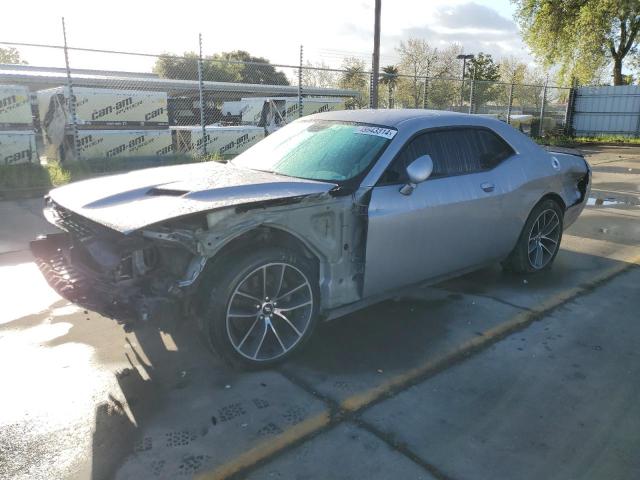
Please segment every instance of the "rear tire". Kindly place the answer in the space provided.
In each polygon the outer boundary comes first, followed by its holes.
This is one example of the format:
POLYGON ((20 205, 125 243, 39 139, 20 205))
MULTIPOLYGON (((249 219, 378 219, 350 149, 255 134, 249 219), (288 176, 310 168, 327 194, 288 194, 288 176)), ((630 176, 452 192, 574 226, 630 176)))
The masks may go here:
POLYGON ((314 331, 317 322, 319 299, 316 268, 313 263, 297 253, 277 247, 270 247, 257 251, 236 253, 216 266, 215 279, 206 286, 204 294, 208 296, 201 324, 204 334, 213 350, 232 366, 250 369, 268 368, 289 358, 305 344, 314 331))
POLYGON ((537 204, 531 212, 524 226, 516 246, 510 255, 503 263, 504 270, 529 274, 542 272, 550 268, 559 250, 563 231, 563 211, 556 201, 550 199, 546 199, 537 204))

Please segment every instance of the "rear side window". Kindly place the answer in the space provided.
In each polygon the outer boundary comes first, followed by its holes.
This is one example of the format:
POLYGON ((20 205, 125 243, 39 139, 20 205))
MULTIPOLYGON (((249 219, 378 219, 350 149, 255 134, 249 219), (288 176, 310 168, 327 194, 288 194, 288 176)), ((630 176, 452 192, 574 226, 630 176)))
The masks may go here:
POLYGON ((381 180, 380 184, 387 184, 406 183, 406 167, 419 156, 427 154, 431 156, 434 166, 432 178, 473 173, 492 169, 514 153, 510 146, 496 134, 487 129, 477 128, 457 128, 453 129, 428 131, 413 138, 403 149, 386 171, 381 180))
POLYGON ((477 138, 478 144, 478 151, 480 154, 480 164, 482 168, 486 170, 494 168, 507 158, 514 154, 513 149, 501 138, 496 134, 488 130, 482 129, 475 129, 474 132, 477 138))

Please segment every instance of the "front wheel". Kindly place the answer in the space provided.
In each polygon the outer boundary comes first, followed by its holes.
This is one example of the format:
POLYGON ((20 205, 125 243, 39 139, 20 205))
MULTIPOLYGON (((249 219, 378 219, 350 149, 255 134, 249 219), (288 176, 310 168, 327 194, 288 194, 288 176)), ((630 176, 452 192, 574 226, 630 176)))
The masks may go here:
POLYGON ((315 326, 319 297, 315 272, 312 263, 295 253, 277 248, 270 248, 226 261, 217 280, 209 292, 210 297, 203 324, 212 346, 229 363, 251 368, 267 367, 284 360, 301 347, 311 335, 315 326))
POLYGON ((534 273, 543 271, 550 268, 559 250, 563 229, 563 212, 558 203, 548 198, 536 205, 529 216, 515 248, 509 257, 503 264, 506 269, 520 273, 534 273))

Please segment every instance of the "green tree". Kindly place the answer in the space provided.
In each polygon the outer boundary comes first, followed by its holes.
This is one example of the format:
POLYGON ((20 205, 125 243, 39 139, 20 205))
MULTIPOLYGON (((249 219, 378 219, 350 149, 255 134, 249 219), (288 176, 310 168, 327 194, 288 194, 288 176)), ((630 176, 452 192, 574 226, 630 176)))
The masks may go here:
POLYGON ((623 76, 623 85, 632 85, 634 82, 634 76, 631 74, 626 74, 624 75, 623 76))
POLYGON ((434 74, 434 68, 438 58, 438 52, 437 48, 432 48, 426 40, 417 38, 410 38, 406 41, 401 41, 397 49, 400 59, 399 69, 401 74, 406 75, 401 84, 401 95, 407 104, 409 104, 414 108, 422 107, 426 78, 434 74))
POLYGON ((425 89, 425 105, 431 108, 442 109, 451 109, 459 97, 460 93, 460 83, 451 79, 460 77, 462 65, 457 56, 463 52, 462 45, 454 43, 437 50, 437 59, 425 89))
POLYGON ((515 16, 519 23, 525 40, 535 54, 548 67, 556 63, 560 66, 559 77, 567 83, 574 78, 583 83, 589 83, 595 80, 600 69, 605 65, 611 65, 613 70, 613 85, 621 85, 624 81, 622 71, 624 59, 630 54, 635 53, 638 43, 638 34, 640 30, 640 2, 636 0, 513 0, 517 7, 515 16))
POLYGON ((491 55, 480 52, 472 59, 467 61, 465 77, 472 78, 478 81, 498 81, 500 78, 500 69, 498 64, 496 64, 491 55))
POLYGON ((499 75, 500 81, 507 83, 523 83, 528 69, 527 64, 523 62, 514 56, 506 56, 501 58, 498 64, 499 75))
POLYGON ((395 89, 398 83, 398 78, 399 70, 397 66, 393 65, 389 65, 382 68, 383 72, 380 76, 380 84, 387 86, 388 91, 387 108, 394 108, 393 95, 395 89))
POLYGON ((308 61, 307 61, 302 70, 302 85, 306 87, 331 88, 335 88, 338 83, 338 76, 337 72, 331 70, 331 67, 324 62, 314 64, 308 61))
POLYGON ((19 51, 12 47, 7 48, 0 48, 0 63, 7 64, 27 64, 27 62, 21 59, 19 51))
POLYGON ((499 105, 507 108, 509 101, 509 94, 512 93, 512 106, 520 105, 519 101, 524 101, 523 94, 530 91, 522 86, 529 71, 527 64, 523 62, 514 56, 506 56, 501 58, 498 64, 500 80, 503 84, 495 87, 498 91, 496 100, 499 105))
MULTIPOLYGON (((276 70, 265 58, 251 56, 247 51, 232 51, 205 57, 203 61, 203 80, 209 81, 288 85, 289 83, 284 73, 276 70)), ((193 52, 187 52, 181 57, 169 55, 170 54, 160 56, 153 67, 153 72, 164 78, 194 80, 198 79, 198 55, 193 52)))
POLYGON ((224 60, 234 62, 244 62, 241 64, 235 64, 238 68, 242 83, 270 84, 275 85, 289 85, 289 81, 284 73, 275 69, 268 60, 262 57, 257 57, 250 55, 247 51, 237 50, 230 52, 224 52, 213 57, 215 59, 224 60))
POLYGON ((480 52, 466 63, 466 69, 465 78, 471 80, 464 84, 470 98, 471 93, 468 89, 473 88, 473 99, 472 112, 481 113, 480 107, 488 104, 498 99, 500 88, 494 83, 500 79, 500 70, 498 64, 496 64, 491 55, 480 52))
POLYGON ((356 90, 359 95, 345 101, 345 105, 346 109, 363 108, 368 105, 368 79, 369 75, 366 71, 366 66, 364 61, 355 57, 349 57, 344 59, 341 68, 343 70, 340 75, 339 84, 340 88, 356 90))
POLYGON ((440 49, 431 47, 428 42, 422 39, 410 38, 405 42, 401 42, 397 50, 400 56, 399 70, 402 75, 398 83, 397 94, 398 103, 415 108, 426 106, 438 108, 449 108, 452 104, 452 99, 456 96, 455 92, 460 92, 460 84, 446 79, 460 76, 460 65, 456 56, 462 52, 462 47, 458 44, 452 44, 440 49))

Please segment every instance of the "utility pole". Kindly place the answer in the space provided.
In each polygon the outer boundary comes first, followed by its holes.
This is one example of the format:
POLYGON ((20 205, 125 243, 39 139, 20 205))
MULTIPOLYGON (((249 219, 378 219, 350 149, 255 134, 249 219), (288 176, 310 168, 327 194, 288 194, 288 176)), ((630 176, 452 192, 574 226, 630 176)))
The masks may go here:
POLYGON ((466 64, 467 60, 470 60, 474 58, 474 54, 460 54, 455 58, 463 60, 462 73, 461 83, 460 90, 460 106, 462 107, 463 103, 464 85, 465 76, 466 68, 466 64))
POLYGON ((377 109, 378 107, 378 90, 379 68, 380 44, 380 29, 381 7, 381 0, 375 0, 375 11, 374 34, 374 44, 372 64, 371 95, 371 99, 370 103, 372 108, 377 109))

